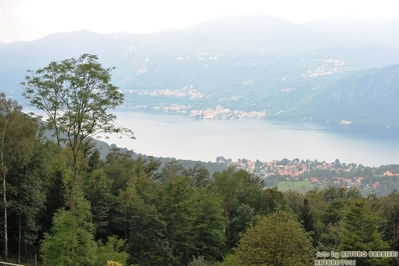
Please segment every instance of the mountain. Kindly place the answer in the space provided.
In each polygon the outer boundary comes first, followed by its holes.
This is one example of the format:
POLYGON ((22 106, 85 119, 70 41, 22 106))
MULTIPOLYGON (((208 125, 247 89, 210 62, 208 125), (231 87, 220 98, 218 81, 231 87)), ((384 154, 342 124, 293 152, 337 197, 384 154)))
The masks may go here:
MULTIPOLYGON (((360 90, 365 83, 355 85, 363 74, 363 81, 379 72, 382 80, 387 80, 390 72, 387 66, 399 63, 399 42, 397 21, 372 22, 356 21, 351 23, 340 20, 319 21, 303 24, 297 24, 267 15, 257 15, 224 17, 181 29, 172 29, 150 34, 135 34, 123 32, 112 34, 99 34, 87 31, 55 33, 33 42, 18 42, 0 45, 0 90, 23 103, 21 96, 22 91, 18 84, 23 81, 27 70, 46 66, 50 61, 76 57, 84 53, 97 54, 105 67, 114 66, 113 81, 125 94, 125 109, 137 108, 187 114, 200 118, 204 118, 203 111, 207 109, 229 110, 233 115, 227 117, 241 117, 243 113, 259 112, 268 118, 328 121, 348 120, 348 112, 354 113, 350 120, 355 123, 379 125, 399 125, 398 119, 390 109, 383 111, 384 120, 371 118, 358 113, 357 104, 366 104, 365 100, 356 99, 355 104, 343 104, 351 101, 343 99, 351 95, 364 96, 358 93, 353 94, 341 93, 341 102, 342 112, 330 112, 330 106, 337 106, 337 98, 326 97, 344 85, 349 90, 360 90)), ((368 95, 387 89, 389 97, 397 100, 397 88, 387 87, 387 82, 379 84, 373 83, 367 87, 368 95)), ((382 98, 372 98, 370 106, 378 107, 383 102, 382 98)))
POLYGON ((307 97, 303 97, 301 101, 284 116, 291 118, 291 119, 312 120, 337 123, 341 121, 350 121, 357 124, 368 125, 382 125, 399 126, 399 121, 396 117, 399 112, 399 105, 397 104, 399 100, 399 65, 392 65, 386 67, 354 72, 318 90, 317 93, 311 94, 307 97))
POLYGON ((301 26, 320 35, 328 36, 331 40, 331 48, 341 45, 338 43, 346 43, 346 49, 329 49, 332 57, 335 53, 352 59, 347 63, 360 63, 362 67, 383 67, 387 65, 398 63, 397 46, 399 42, 399 37, 397 33, 399 32, 399 21, 394 19, 374 19, 370 20, 360 19, 331 19, 323 21, 314 21, 302 24, 301 26))

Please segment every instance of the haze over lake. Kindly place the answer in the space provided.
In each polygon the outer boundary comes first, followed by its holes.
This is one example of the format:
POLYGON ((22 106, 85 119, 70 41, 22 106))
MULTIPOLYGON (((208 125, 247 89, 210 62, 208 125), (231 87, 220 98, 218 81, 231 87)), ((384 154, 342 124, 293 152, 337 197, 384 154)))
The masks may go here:
POLYGON ((399 163, 399 128, 382 128, 360 127, 349 125, 336 125, 305 122, 296 122, 261 120, 223 120, 211 121, 195 120, 184 116, 151 114, 139 112, 117 112, 118 120, 118 125, 130 128, 134 131, 137 140, 131 140, 125 137, 119 138, 113 134, 107 142, 115 144, 119 147, 131 149, 138 153, 160 157, 174 157, 178 159, 200 160, 214 162, 218 156, 223 156, 234 160, 246 158, 245 159, 265 161, 297 158, 331 162, 338 158, 341 162, 362 164, 368 166, 376 166, 399 163))

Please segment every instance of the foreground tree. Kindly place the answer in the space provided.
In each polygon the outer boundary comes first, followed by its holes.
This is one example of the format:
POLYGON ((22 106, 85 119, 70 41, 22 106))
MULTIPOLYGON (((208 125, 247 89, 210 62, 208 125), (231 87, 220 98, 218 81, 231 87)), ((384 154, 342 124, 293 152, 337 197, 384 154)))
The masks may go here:
POLYGON ((313 263, 315 251, 312 246, 311 240, 297 221, 287 213, 282 211, 278 211, 268 216, 263 218, 253 227, 249 228, 240 240, 237 248, 236 253, 242 265, 305 265, 310 265, 313 263))
POLYGON ((32 106, 36 107, 47 116, 48 128, 54 131, 54 135, 59 146, 67 144, 71 152, 72 157, 71 166, 72 174, 70 180, 66 180, 66 197, 73 215, 75 211, 75 191, 77 183, 79 164, 79 155, 85 143, 89 138, 99 134, 122 133, 134 138, 131 130, 114 126, 116 116, 108 111, 115 108, 123 103, 123 95, 115 86, 110 83, 112 68, 103 68, 95 55, 84 54, 77 59, 67 59, 60 62, 51 62, 48 66, 35 71, 28 71, 31 75, 26 77, 21 84, 25 90, 23 94, 30 102, 32 106))
POLYGON ((94 266, 97 259, 96 254, 97 246, 93 236, 94 234, 94 227, 91 222, 90 203, 84 199, 80 190, 78 189, 77 191, 75 215, 73 216, 70 210, 61 209, 55 215, 53 221, 53 226, 50 233, 45 233, 44 239, 41 246, 43 265, 54 265, 79 266, 84 265, 88 266, 92 265, 94 266), (74 227, 74 231, 70 229, 74 227))
MULTIPOLYGON (((80 182, 78 172, 82 168, 85 161, 83 153, 90 138, 100 134, 123 133, 134 139, 133 132, 129 129, 117 127, 114 123, 116 118, 110 111, 123 103, 123 95, 115 86, 110 83, 112 68, 103 68, 95 55, 85 54, 77 59, 73 58, 64 60, 60 62, 51 62, 48 66, 35 71, 27 71, 31 74, 21 84, 25 91, 23 95, 30 101, 31 105, 43 112, 47 118, 47 128, 53 131, 59 150, 59 164, 61 177, 64 184, 66 199, 70 209, 60 212, 55 222, 61 223, 65 226, 70 226, 70 237, 82 235, 81 229, 86 227, 79 227, 76 210, 76 200, 78 187, 80 182), (66 224, 66 221, 69 211, 71 216, 71 221, 66 224)), ((65 248, 71 258, 76 258, 83 247, 78 246, 83 242, 66 241, 70 248, 65 248)))

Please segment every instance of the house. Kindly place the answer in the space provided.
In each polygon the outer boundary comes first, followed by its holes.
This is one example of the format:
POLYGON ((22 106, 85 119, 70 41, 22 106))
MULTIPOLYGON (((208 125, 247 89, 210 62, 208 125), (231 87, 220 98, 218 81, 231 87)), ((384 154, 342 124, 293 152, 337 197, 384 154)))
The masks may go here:
POLYGON ((376 189, 379 187, 380 183, 378 182, 374 182, 372 185, 373 188, 376 189))
POLYGON ((321 182, 317 179, 319 178, 311 177, 310 180, 312 183, 319 183, 321 182))

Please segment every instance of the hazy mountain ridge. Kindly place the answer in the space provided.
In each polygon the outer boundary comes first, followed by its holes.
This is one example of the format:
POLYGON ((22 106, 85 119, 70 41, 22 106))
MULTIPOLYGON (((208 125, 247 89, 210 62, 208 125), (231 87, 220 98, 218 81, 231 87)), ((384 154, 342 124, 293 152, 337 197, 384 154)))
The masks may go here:
POLYGON ((116 66, 112 81, 126 93, 126 107, 162 110, 174 106, 178 113, 183 108, 187 114, 191 111, 221 106, 230 110, 265 111, 267 117, 290 119, 329 121, 351 120, 355 123, 378 125, 399 125, 394 104, 385 104, 382 96, 365 101, 366 97, 383 90, 388 99, 398 102, 398 90, 396 84, 397 72, 389 67, 378 70, 369 70, 399 63, 399 39, 397 35, 398 24, 394 22, 375 23, 370 26, 352 27, 340 21, 315 22, 304 24, 297 24, 265 15, 238 17, 225 17, 182 29, 171 29, 152 34, 133 34, 129 33, 101 34, 85 31, 52 34, 36 41, 5 44, 0 45, 0 90, 21 101, 21 88, 17 85, 24 79, 27 69, 37 69, 46 65, 51 61, 74 57, 86 53, 97 54, 104 66, 116 66), (202 97, 192 97, 192 93, 181 94, 177 93, 145 93, 143 92, 191 90, 202 97), (378 113, 378 118, 371 119, 370 114, 378 113), (329 97, 340 93, 340 97, 329 97), (343 93, 349 89, 352 93, 343 93))
POLYGON ((295 107, 288 116, 298 114, 304 117, 295 116, 298 119, 332 122, 336 123, 344 120, 354 122, 358 124, 369 125, 387 125, 398 126, 399 124, 395 118, 395 114, 399 113, 399 107, 397 103, 399 100, 399 65, 386 66, 387 67, 361 71, 347 75, 347 76, 338 80, 319 90, 319 92, 305 99, 307 103, 302 103, 295 107))

